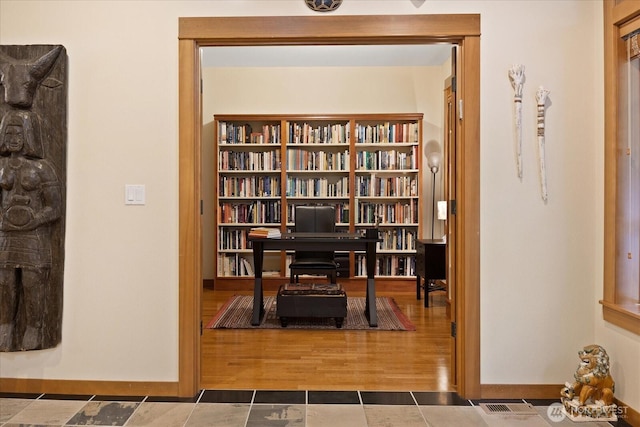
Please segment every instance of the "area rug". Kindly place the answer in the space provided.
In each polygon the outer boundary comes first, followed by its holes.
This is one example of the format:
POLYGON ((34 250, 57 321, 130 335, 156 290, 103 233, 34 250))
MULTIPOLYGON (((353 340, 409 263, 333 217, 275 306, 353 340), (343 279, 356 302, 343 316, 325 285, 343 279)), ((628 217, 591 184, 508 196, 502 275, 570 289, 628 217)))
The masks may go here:
POLYGON ((344 330, 415 331, 415 327, 397 305, 393 298, 387 297, 380 297, 376 298, 378 321, 378 327, 370 327, 365 315, 365 297, 348 297, 347 302, 347 315, 341 328, 336 328, 334 318, 290 318, 286 328, 282 328, 279 320, 276 316, 276 296, 264 296, 265 314, 259 326, 252 326, 251 322, 253 303, 253 296, 235 295, 229 299, 211 321, 207 324, 206 329, 323 329, 340 331, 344 330))

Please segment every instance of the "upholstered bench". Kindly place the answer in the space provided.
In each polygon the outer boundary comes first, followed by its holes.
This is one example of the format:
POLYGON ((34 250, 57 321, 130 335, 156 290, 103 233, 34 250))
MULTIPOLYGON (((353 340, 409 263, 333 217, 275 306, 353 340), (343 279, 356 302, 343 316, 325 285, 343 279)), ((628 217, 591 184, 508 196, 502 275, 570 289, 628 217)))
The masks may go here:
POLYGON ((278 291, 276 303, 276 315, 279 317, 282 327, 287 327, 289 318, 294 317, 330 317, 335 318, 337 328, 341 328, 344 320, 347 314, 347 296, 341 285, 337 284, 314 284, 291 283, 280 286, 278 291))

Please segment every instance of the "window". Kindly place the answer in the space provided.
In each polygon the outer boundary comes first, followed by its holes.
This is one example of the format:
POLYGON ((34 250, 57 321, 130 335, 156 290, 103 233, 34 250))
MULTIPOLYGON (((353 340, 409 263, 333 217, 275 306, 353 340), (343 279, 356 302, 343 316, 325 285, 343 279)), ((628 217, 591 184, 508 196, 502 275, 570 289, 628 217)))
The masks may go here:
POLYGON ((605 31, 605 250, 603 309, 603 315, 605 320, 640 335, 640 49, 638 45, 640 30, 639 3, 628 0, 613 1, 604 1, 605 31))
POLYGON ((630 305, 640 303, 640 245, 640 171, 639 167, 640 153, 640 49, 638 45, 638 36, 639 30, 631 34, 623 36, 625 43, 626 62, 620 69, 619 77, 620 87, 620 108, 619 127, 617 142, 617 203, 619 211, 617 227, 616 283, 618 284, 617 301, 623 305, 630 305))

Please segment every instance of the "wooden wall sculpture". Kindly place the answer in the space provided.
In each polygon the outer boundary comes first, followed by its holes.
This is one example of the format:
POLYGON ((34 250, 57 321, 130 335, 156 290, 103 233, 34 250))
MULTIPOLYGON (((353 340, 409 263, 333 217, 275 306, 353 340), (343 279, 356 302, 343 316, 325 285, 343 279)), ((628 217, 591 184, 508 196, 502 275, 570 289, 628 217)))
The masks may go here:
POLYGON ((54 347, 61 342, 62 317, 66 181, 67 112, 67 56, 65 48, 59 45, 0 45, 0 352, 44 349, 54 347))

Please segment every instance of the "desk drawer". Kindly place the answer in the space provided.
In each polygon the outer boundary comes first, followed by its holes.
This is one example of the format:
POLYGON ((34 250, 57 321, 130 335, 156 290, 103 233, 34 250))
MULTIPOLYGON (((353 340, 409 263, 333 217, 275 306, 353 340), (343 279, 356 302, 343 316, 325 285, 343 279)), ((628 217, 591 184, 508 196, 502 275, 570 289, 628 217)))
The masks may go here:
POLYGON ((337 265, 337 276, 342 278, 349 277, 350 275, 350 258, 347 256, 336 256, 335 261, 337 265))

